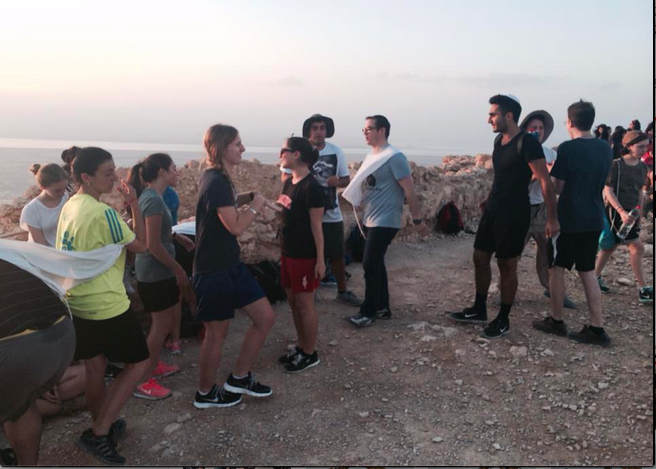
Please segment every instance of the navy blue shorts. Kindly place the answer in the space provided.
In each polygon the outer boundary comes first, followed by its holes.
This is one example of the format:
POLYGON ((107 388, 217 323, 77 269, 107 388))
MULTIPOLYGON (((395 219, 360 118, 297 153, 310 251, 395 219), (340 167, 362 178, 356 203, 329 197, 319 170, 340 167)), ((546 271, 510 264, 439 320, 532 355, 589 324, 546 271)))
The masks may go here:
POLYGON ((236 309, 249 305, 265 297, 263 290, 242 262, 230 268, 210 273, 194 274, 193 280, 197 304, 196 320, 205 322, 227 320, 234 318, 236 309))

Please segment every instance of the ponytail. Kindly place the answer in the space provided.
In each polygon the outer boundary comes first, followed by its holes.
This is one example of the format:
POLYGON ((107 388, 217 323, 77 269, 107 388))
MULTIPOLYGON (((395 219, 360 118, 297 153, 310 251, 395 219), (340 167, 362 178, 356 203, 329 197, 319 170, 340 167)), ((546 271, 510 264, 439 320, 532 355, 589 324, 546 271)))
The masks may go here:
POLYGON ((143 163, 139 162, 130 168, 127 175, 127 179, 130 185, 135 188, 136 194, 138 198, 145 188, 144 183, 142 177, 143 163))

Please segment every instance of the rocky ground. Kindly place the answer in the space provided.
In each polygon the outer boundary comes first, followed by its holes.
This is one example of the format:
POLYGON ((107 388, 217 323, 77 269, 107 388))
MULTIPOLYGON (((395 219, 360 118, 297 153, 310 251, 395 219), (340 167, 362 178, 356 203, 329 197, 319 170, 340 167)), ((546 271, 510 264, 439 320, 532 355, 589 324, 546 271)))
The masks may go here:
MULTIPOLYGON (((480 338, 480 327, 451 323, 443 312, 466 306, 473 297, 472 235, 453 237, 393 243, 387 256, 394 318, 357 331, 343 319, 356 311, 332 301, 335 291, 321 288, 317 305, 321 317, 319 347, 322 364, 300 375, 284 375, 276 359, 295 338, 288 306, 277 304, 278 321, 253 369, 257 378, 275 388, 273 397, 262 399, 246 397, 241 405, 228 409, 196 410, 191 404, 196 387, 199 344, 194 338, 186 340, 182 357, 164 359, 179 364, 183 371, 162 381, 176 392, 166 401, 153 402, 131 398, 122 412, 129 429, 119 448, 131 466, 234 465, 305 465, 532 466, 580 465, 603 466, 651 466, 654 462, 653 420, 654 308, 639 305, 625 248, 620 249, 605 274, 614 291, 603 298, 608 331, 615 345, 607 350, 534 331, 529 324, 546 313, 548 305, 535 275, 533 249, 529 247, 520 265, 520 288, 512 316, 512 333, 499 341, 480 338)), ((91 423, 82 398, 67 406, 65 414, 45 421, 40 463, 44 465, 93 465, 99 462, 76 448, 74 441, 91 423)), ((218 378, 221 382, 231 370, 248 320, 240 315, 231 326, 218 378)), ((567 277, 568 293, 579 305, 578 311, 567 311, 567 324, 574 329, 587 322, 586 302, 575 274, 567 277)), ((349 287, 360 294, 364 289, 360 264, 348 267, 353 276, 349 287)), ((650 246, 645 264, 648 276, 653 278, 653 250, 650 246)), ((496 298, 496 273, 490 303, 496 298)))

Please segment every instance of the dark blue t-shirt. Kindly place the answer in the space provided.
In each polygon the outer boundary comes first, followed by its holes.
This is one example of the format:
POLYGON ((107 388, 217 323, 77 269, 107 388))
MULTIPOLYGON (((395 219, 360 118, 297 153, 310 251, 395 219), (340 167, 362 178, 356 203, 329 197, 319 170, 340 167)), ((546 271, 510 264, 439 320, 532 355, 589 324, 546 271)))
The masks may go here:
POLYGON ((578 138, 563 143, 559 146, 557 159, 551 171, 551 177, 565 181, 564 189, 558 200, 558 217, 561 231, 567 233, 577 233, 603 230, 603 204, 602 193, 610 168, 612 160, 612 152, 608 143, 601 139, 587 138, 578 138))
POLYGON ((214 168, 209 168, 201 176, 196 214, 196 246, 194 260, 194 273, 208 273, 226 269, 237 265, 240 261, 240 248, 235 236, 230 233, 220 220, 217 211, 219 207, 236 206, 236 195, 227 178, 218 170, 214 168))

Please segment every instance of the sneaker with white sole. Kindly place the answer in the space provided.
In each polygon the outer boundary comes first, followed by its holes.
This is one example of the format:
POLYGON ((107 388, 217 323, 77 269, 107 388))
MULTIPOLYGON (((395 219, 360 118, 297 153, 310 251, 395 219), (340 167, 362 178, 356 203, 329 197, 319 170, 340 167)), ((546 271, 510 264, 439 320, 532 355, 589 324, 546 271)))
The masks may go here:
POLYGON ((650 287, 644 287, 640 288, 639 295, 639 301, 644 304, 649 304, 653 303, 654 297, 653 287, 649 286, 650 287))
POLYGON ((157 367, 153 371, 152 378, 159 379, 172 375, 176 373, 180 370, 179 366, 175 365, 169 365, 159 361, 157 367))
POLYGON ((235 378, 233 374, 231 373, 226 381, 223 385, 224 389, 232 393, 245 394, 255 397, 269 397, 272 393, 272 388, 256 381, 250 372, 246 377, 239 379, 235 378))
POLYGON ((171 390, 160 385, 156 379, 152 378, 147 381, 137 386, 136 390, 132 393, 135 397, 149 400, 159 400, 167 398, 171 395, 171 390))
POLYGON ((292 374, 297 373, 304 371, 309 368, 313 367, 319 364, 320 360, 316 351, 311 355, 307 355, 306 353, 302 352, 295 356, 293 362, 284 366, 285 372, 292 374))
POLYGON ((338 293, 336 297, 336 301, 340 302, 349 306, 358 307, 362 305, 362 300, 356 295, 350 291, 346 291, 342 293, 338 293))
POLYGON ((610 292, 611 290, 601 276, 597 278, 600 289, 603 294, 611 293, 610 292))
POLYGON ((234 406, 240 403, 242 399, 242 395, 237 393, 233 393, 219 387, 215 384, 211 390, 205 396, 198 391, 196 393, 194 403, 194 407, 201 409, 216 407, 222 408, 234 406))

